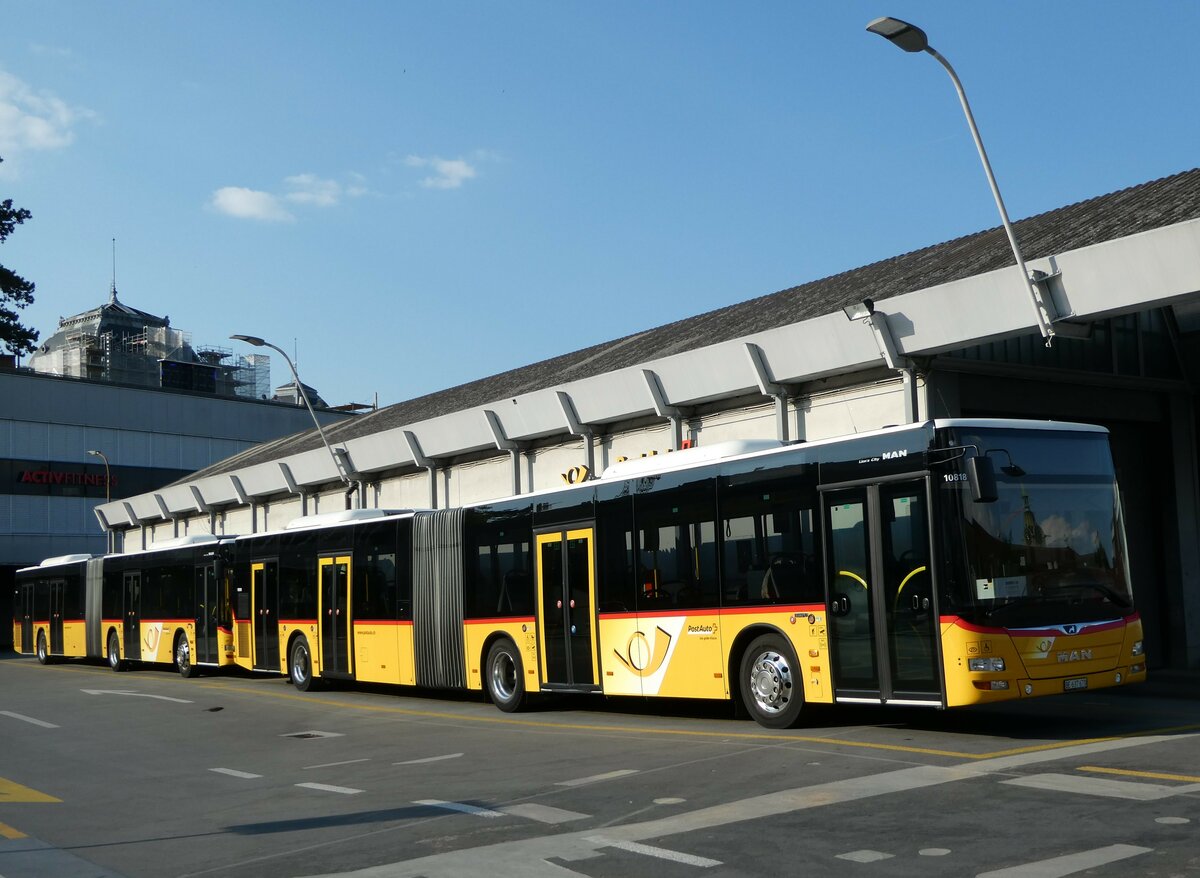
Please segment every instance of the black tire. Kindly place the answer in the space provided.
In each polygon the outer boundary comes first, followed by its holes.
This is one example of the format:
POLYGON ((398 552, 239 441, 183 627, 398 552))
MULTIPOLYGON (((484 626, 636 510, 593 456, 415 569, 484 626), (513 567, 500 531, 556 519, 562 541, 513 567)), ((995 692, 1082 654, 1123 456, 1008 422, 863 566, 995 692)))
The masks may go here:
POLYGON ((485 667, 485 685, 492 702, 503 712, 510 713, 520 711, 526 704, 526 696, 523 665, 520 654, 513 642, 507 639, 500 639, 495 642, 489 650, 485 667))
POLYGON ((182 678, 193 678, 198 676, 199 670, 192 660, 191 648, 186 633, 181 631, 177 635, 173 653, 175 666, 182 678))
POLYGON ((762 726, 774 729, 791 728, 797 724, 803 707, 803 675, 793 650, 786 640, 775 634, 764 634, 753 640, 742 656, 738 680, 743 703, 750 716, 762 726))
POLYGON ((41 631, 38 636, 36 650, 36 656, 39 663, 45 665, 50 662, 50 658, 47 646, 45 632, 41 631))
POLYGON ((126 667, 126 663, 120 658, 120 643, 118 635, 116 631, 112 631, 109 635, 107 649, 107 655, 110 668, 115 672, 125 671, 126 667))
POLYGON ((293 644, 289 652, 289 660, 288 667, 290 680, 298 691, 306 692, 316 688, 316 681, 314 677, 310 650, 307 641, 304 637, 300 637, 293 644))

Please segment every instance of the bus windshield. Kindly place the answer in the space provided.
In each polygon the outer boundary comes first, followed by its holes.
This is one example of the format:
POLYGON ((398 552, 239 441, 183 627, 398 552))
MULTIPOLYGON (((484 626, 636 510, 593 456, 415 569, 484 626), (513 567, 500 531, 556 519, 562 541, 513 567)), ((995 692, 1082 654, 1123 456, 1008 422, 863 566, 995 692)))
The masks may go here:
POLYGON ((997 487, 996 502, 974 502, 965 483, 947 484, 956 490, 961 522, 959 569, 947 577, 950 607, 942 607, 980 625, 1016 628, 1118 619, 1133 611, 1121 506, 1106 433, 958 428, 952 442, 958 446, 974 446, 994 464, 997 487))

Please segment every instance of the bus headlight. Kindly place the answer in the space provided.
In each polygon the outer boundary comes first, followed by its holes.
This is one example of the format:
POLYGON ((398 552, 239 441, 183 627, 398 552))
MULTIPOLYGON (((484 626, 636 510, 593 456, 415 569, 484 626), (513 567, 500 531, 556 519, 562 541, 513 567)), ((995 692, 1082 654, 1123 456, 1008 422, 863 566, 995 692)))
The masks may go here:
POLYGON ((1002 672, 1006 670, 1005 662, 1003 658, 977 658, 968 660, 968 665, 969 671, 976 672, 1002 672))
POLYGON ((1133 645, 1131 652, 1132 656, 1140 656, 1144 654, 1144 648, 1142 640, 1137 640, 1133 645))

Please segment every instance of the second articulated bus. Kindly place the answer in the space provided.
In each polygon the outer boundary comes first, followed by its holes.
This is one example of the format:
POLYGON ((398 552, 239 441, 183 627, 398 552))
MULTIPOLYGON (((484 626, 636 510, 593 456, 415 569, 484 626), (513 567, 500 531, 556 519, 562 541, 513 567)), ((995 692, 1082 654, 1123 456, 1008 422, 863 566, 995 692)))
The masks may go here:
POLYGON ((944 708, 1127 684, 1145 679, 1141 623, 1132 602, 1120 500, 1104 429, 1061 422, 941 420, 808 444, 732 443, 614 464, 599 480, 458 509, 398 512, 363 510, 300 519, 284 531, 236 537, 193 537, 149 551, 96 558, 70 555, 18 573, 14 635, 19 651, 40 656, 105 656, 116 670, 133 661, 174 662, 183 674, 230 664, 287 676, 303 691, 329 680, 354 680, 441 689, 484 690, 501 710, 518 710, 530 694, 565 692, 736 700, 762 725, 778 728, 796 725, 806 703, 902 704, 944 708))

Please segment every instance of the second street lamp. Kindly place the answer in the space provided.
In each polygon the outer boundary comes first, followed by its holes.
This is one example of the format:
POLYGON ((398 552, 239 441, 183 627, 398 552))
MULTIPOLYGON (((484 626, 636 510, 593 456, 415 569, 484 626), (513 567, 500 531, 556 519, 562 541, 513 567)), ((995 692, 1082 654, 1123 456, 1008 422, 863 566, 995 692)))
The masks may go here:
MULTIPOLYGON (((343 460, 338 456, 330 445, 320 424, 295 367, 291 359, 283 349, 257 336, 235 334, 230 336, 231 340, 242 341, 253 346, 267 347, 279 353, 287 363, 292 374, 299 394, 311 416, 322 442, 329 453, 340 479, 349 487, 353 487, 343 460)), ((347 495, 347 505, 350 497, 347 495)))
POLYGON ((884 38, 906 52, 926 52, 937 60, 949 74, 956 89, 1011 247, 1024 281, 1031 295, 1037 326, 1049 347, 1056 332, 1051 325, 1051 314, 1039 288, 1027 269, 1010 221, 962 84, 952 66, 942 55, 929 45, 927 36, 921 28, 896 18, 882 17, 869 22, 866 29, 884 38))

